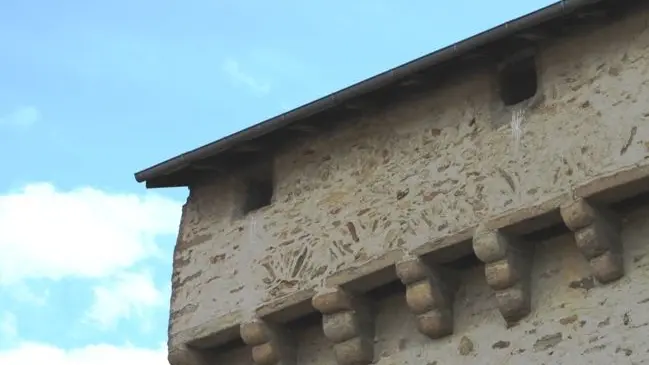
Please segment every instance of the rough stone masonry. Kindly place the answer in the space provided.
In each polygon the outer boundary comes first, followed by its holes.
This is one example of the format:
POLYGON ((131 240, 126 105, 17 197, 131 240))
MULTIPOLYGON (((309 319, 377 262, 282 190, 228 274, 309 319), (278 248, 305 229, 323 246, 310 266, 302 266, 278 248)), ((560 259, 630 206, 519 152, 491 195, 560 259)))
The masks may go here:
POLYGON ((169 339, 169 360, 172 365, 250 364, 548 364, 649 364, 649 241, 649 89, 649 7, 641 2, 630 10, 579 14, 584 24, 551 35, 536 33, 532 52, 535 82, 533 94, 511 105, 503 96, 502 69, 527 57, 512 58, 495 66, 473 67, 411 96, 357 111, 336 127, 321 133, 308 133, 281 146, 271 156, 226 174, 189 182, 190 194, 183 211, 174 257, 169 339), (250 176, 254 176, 258 194, 264 183, 270 184, 272 198, 264 203, 250 193, 250 176))

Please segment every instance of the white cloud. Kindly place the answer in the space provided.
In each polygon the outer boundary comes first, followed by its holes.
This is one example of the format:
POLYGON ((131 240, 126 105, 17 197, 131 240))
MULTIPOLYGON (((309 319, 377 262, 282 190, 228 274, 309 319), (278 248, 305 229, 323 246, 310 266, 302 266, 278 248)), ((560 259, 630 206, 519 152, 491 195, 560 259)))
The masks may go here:
POLYGON ((45 364, 52 365, 112 365, 116 364, 125 365, 168 365, 166 346, 162 345, 156 349, 139 348, 132 346, 118 346, 103 344, 93 345, 67 350, 48 344, 25 341, 21 341, 18 336, 16 316, 8 312, 0 313, 0 364, 5 365, 45 364), (1 348, 8 345, 12 347, 8 349, 1 348))
POLYGON ((117 364, 124 365, 167 365, 166 352, 166 348, 161 348, 156 350, 131 347, 119 347, 108 345, 95 345, 69 350, 64 350, 50 345, 26 342, 13 349, 4 351, 0 351, 0 364, 5 365, 20 365, 37 364, 60 365, 113 365, 117 364))
MULTIPOLYGON (((47 303, 50 293, 49 289, 42 290, 41 292, 37 292, 37 290, 31 287, 27 283, 19 282, 11 285, 7 285, 3 287, 3 291, 8 295, 8 297, 21 303, 36 306, 43 306, 47 303)), ((0 286, 2 283, 0 280, 0 286)))
POLYGON ((13 342, 13 340, 17 338, 17 320, 16 316, 12 313, 8 312, 3 312, 5 313, 0 314, 0 343, 8 343, 13 342))
POLYGON ((17 108, 11 112, 3 116, 0 116, 0 125, 8 125, 12 126, 25 127, 30 126, 34 124, 41 119, 41 115, 40 111, 36 108, 32 106, 22 106, 17 108))
POLYGON ((86 314, 87 319, 93 323, 97 324, 101 329, 107 329, 111 328, 122 318, 128 319, 135 318, 146 321, 146 315, 151 309, 163 307, 167 304, 167 296, 157 289, 150 275, 146 273, 126 273, 118 275, 116 279, 107 284, 97 286, 93 288, 94 302, 92 306, 86 314))
POLYGON ((181 210, 181 203, 152 194, 141 196, 130 194, 113 194, 89 187, 66 191, 57 190, 53 185, 47 183, 29 184, 19 191, 0 196, 0 253, 0 284, 16 283, 25 279, 36 278, 59 279, 65 277, 80 277, 101 278, 118 274, 141 260, 160 254, 154 240, 164 234, 174 235, 177 229, 181 210))
POLYGON ((244 86, 248 88, 256 94, 260 95, 267 94, 270 90, 270 82, 261 81, 243 70, 238 62, 231 58, 227 58, 224 62, 222 66, 223 71, 228 75, 233 83, 238 86, 244 86))
MULTIPOLYGON (((149 272, 135 271, 134 265, 147 258, 159 257, 160 251, 156 241, 160 235, 171 235, 171 243, 178 227, 182 203, 153 194, 139 195, 129 194, 116 194, 89 187, 70 190, 59 190, 49 183, 28 184, 19 190, 0 196, 0 261, 0 291, 7 293, 12 300, 38 305, 46 304, 48 291, 33 289, 31 279, 85 278, 93 280, 92 292, 94 301, 82 319, 101 328, 113 326, 120 319, 132 319, 141 323, 150 318, 151 309, 165 308, 169 293, 158 290, 149 272)), ((166 348, 150 349, 102 344, 71 349, 62 349, 50 344, 31 342, 18 335, 17 322, 23 320, 10 313, 0 313, 0 365, 18 365, 46 363, 52 365, 167 365, 166 348)))

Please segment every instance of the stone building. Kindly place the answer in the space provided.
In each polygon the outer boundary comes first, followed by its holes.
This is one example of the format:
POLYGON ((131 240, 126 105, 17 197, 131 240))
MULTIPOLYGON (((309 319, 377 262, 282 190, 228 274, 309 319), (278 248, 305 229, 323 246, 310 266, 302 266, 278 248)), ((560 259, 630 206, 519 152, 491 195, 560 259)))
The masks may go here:
POLYGON ((172 365, 369 364, 649 364, 649 201, 645 193, 649 188, 649 1, 565 0, 438 51, 252 127, 137 173, 135 178, 150 188, 188 186, 190 195, 184 207, 174 256, 169 334, 169 360, 172 365))

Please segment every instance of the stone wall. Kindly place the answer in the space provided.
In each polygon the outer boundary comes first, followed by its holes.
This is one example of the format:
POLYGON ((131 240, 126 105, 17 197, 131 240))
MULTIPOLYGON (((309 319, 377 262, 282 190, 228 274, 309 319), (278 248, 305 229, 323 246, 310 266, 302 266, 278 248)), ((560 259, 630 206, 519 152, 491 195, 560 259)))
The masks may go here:
MULTIPOLYGON (((645 207, 626 217, 622 237, 627 275, 616 283, 603 286, 594 280, 583 256, 577 249, 572 235, 563 235, 537 243, 533 272, 532 313, 515 326, 507 329, 500 314, 494 294, 485 281, 483 266, 479 265, 460 270, 460 282, 454 307, 455 327, 453 335, 434 341, 418 333, 414 316, 409 312, 402 289, 374 296, 376 307, 374 349, 376 365, 471 364, 649 364, 649 341, 645 335, 649 327, 649 248, 646 241, 649 236, 649 208, 645 207)), ((336 365, 330 343, 324 337, 320 323, 305 325, 303 321, 292 326, 301 328, 296 332, 298 343, 297 365, 336 365)), ((223 363, 235 365, 253 365, 249 351, 241 349, 222 352, 223 363)))
MULTIPOLYGON (((435 252, 437 239, 463 231, 494 217, 563 198, 577 186, 624 168, 644 166, 649 155, 649 64, 647 57, 649 45, 648 12, 642 11, 592 32, 583 32, 542 45, 537 56, 540 86, 537 95, 523 106, 504 107, 495 88, 495 74, 487 69, 458 76, 452 83, 411 100, 372 111, 330 133, 291 144, 274 158, 275 191, 272 205, 244 216, 240 210, 244 196, 238 176, 195 184, 185 207, 174 259, 173 297, 171 303, 170 346, 200 339, 217 343, 210 335, 236 326, 258 307, 298 293, 322 287, 333 274, 359 266, 395 250, 409 252, 424 248, 435 252), (520 139, 512 136, 512 118, 522 110, 520 139)), ((588 346, 582 336, 597 334, 595 321, 604 321, 598 302, 617 289, 567 290, 565 285, 534 290, 548 302, 537 306, 538 325, 528 321, 512 334, 499 328, 503 342, 510 341, 508 349, 492 349, 489 343, 497 321, 490 314, 488 294, 479 282, 474 290, 467 286, 467 295, 486 298, 481 302, 467 303, 466 313, 475 313, 482 321, 468 326, 466 316, 457 317, 456 336, 433 346, 446 346, 432 358, 445 362, 440 354, 453 355, 462 335, 473 340, 475 353, 506 357, 520 348, 532 354, 536 338, 561 332, 563 336, 556 350, 537 352, 525 360, 544 357, 550 351, 563 355, 562 349, 581 340, 584 351, 588 346), (553 323, 572 309, 569 297, 594 314, 584 327, 553 323), (560 309, 557 299, 569 304, 560 309)), ((395 346, 393 332, 382 346, 403 347, 398 363, 413 363, 422 340, 412 339, 395 346)), ((563 264, 554 280, 572 280, 581 266, 563 264)), ((623 339, 594 341, 592 347, 607 343, 601 354, 618 345, 625 352, 623 339)), ((632 333, 631 325, 620 326, 611 315, 611 325, 632 333)), ((388 319, 379 322, 379 331, 390 326, 388 319)), ((618 296, 607 303, 624 299, 618 296)), ((540 272, 533 280, 541 280, 540 272)))

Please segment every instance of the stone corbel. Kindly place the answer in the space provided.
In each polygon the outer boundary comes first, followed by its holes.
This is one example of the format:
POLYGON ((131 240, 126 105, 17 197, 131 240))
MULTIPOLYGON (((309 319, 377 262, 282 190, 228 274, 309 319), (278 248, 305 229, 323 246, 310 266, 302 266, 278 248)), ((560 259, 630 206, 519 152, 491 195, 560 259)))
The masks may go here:
POLYGON ((494 290, 499 309, 508 326, 511 326, 530 313, 531 309, 531 274, 533 247, 517 241, 514 237, 509 237, 499 230, 495 229, 486 229, 479 227, 474 234, 473 247, 475 254, 485 265, 485 273, 487 284, 494 290))
POLYGON ((168 348, 168 361, 170 365, 211 365, 211 362, 207 356, 200 350, 191 348, 184 344, 168 348))
POLYGON ((454 284, 443 279, 440 271, 424 263, 420 258, 413 256, 407 256, 395 265, 397 275, 406 288, 406 301, 410 311, 416 316, 418 331, 432 339, 436 339, 453 334, 453 314, 454 284))
POLYGON ((603 284, 617 280, 624 275, 624 269, 620 236, 620 228, 619 221, 611 213, 593 206, 583 199, 579 199, 560 206, 561 215, 567 227, 574 232, 576 245, 582 254, 589 262, 594 277, 603 284))
POLYGON ((319 293, 313 297, 312 302, 313 307, 322 313, 323 329, 326 338, 332 342, 335 355, 338 365, 359 365, 372 363, 374 355, 373 346, 374 326, 370 307, 360 296, 351 294, 339 287, 335 287, 319 293))
POLYGON ((292 346, 293 342, 289 335, 284 329, 260 319, 255 319, 240 325, 240 334, 243 342, 252 347, 252 354, 253 362, 257 365, 296 365, 296 359, 295 346, 292 346))

